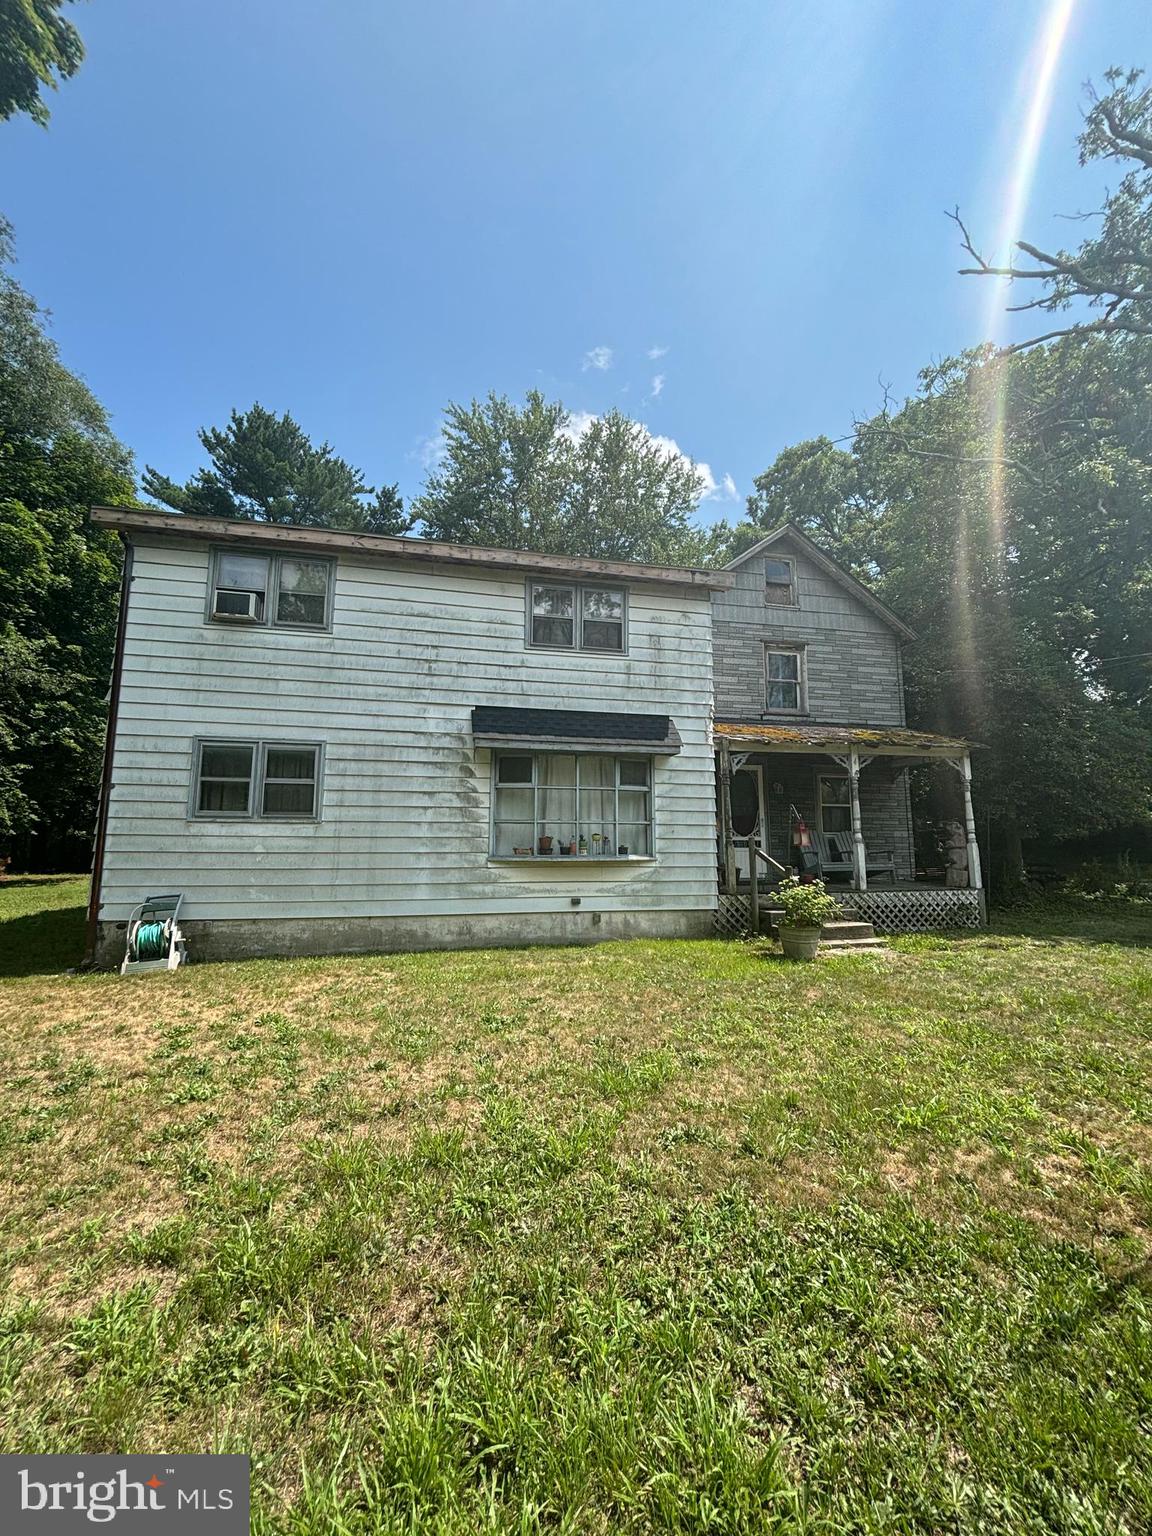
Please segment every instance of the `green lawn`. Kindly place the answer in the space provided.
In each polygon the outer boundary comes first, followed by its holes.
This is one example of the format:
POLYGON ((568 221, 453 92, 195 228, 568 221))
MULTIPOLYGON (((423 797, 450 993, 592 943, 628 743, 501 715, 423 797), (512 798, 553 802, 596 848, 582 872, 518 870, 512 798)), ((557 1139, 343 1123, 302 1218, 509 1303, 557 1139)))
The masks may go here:
POLYGON ((1146 1532, 1152 1524, 1152 951, 1148 910, 967 936, 899 941, 893 955, 840 957, 794 967, 740 943, 666 943, 204 966, 132 979, 43 973, 70 960, 83 886, 0 887, 3 981, 1 985, 4 1310, 0 1325, 0 1450, 238 1449, 253 1454, 257 1532, 483 1532, 1146 1532))

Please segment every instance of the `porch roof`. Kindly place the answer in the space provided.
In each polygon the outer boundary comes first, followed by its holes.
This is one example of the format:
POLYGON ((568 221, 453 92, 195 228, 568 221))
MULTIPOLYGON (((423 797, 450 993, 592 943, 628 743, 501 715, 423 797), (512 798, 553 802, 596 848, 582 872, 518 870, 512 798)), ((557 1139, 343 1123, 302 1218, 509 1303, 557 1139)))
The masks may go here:
POLYGON ((641 755, 675 755, 681 751, 681 738, 670 716, 566 709, 545 709, 475 705, 472 711, 473 742, 477 747, 526 748, 538 751, 559 751, 622 750, 641 755))
POLYGON ((746 749, 759 747, 773 752, 806 752, 819 751, 842 753, 853 747, 870 756, 901 756, 917 758, 949 758, 968 751, 972 744, 962 739, 899 727, 830 725, 802 723, 788 724, 746 723, 716 721, 714 728, 715 736, 746 749))

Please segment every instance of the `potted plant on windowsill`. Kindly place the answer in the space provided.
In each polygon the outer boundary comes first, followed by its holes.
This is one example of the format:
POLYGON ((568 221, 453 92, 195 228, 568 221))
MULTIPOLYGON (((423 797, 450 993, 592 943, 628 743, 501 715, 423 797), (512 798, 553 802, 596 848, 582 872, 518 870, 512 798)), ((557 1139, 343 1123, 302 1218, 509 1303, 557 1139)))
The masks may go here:
POLYGON ((818 951, 822 926, 839 915, 839 903, 826 891, 823 881, 802 882, 793 875, 782 880, 774 895, 783 913, 778 923, 779 936, 785 957, 800 960, 812 960, 818 951))

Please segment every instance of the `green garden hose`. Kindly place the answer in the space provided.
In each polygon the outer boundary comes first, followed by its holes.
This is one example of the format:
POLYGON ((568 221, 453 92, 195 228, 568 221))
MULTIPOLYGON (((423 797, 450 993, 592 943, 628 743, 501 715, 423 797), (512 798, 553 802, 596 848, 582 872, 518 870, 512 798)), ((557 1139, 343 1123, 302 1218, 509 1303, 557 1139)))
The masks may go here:
POLYGON ((140 922, 135 929, 133 946, 136 960, 143 961, 163 959, 167 953, 167 923, 155 922, 140 922))

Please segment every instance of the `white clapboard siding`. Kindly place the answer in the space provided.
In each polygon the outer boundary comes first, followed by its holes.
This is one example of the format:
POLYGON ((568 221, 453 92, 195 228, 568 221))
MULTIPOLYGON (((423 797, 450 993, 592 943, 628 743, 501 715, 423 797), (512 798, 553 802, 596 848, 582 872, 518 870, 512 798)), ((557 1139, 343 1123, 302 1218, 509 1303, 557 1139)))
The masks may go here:
POLYGON ((101 902, 103 920, 122 920, 144 895, 166 888, 185 892, 185 916, 196 919, 474 916, 568 911, 577 894, 585 911, 704 911, 715 905, 714 774, 711 740, 712 656, 708 592, 633 584, 629 589, 629 651, 621 658, 535 650, 525 646, 525 581, 518 575, 406 562, 390 565, 359 556, 337 562, 332 633, 316 634, 205 622, 209 547, 143 536, 137 543, 128 615, 101 902), (472 747, 470 715, 477 703, 670 714, 684 743, 680 755, 655 760, 655 859, 603 864, 578 858, 531 865, 489 860, 491 753, 472 747), (213 821, 188 817, 195 741, 205 737, 321 742, 325 749, 320 814, 317 822, 213 821))

